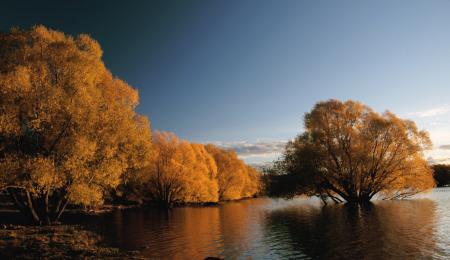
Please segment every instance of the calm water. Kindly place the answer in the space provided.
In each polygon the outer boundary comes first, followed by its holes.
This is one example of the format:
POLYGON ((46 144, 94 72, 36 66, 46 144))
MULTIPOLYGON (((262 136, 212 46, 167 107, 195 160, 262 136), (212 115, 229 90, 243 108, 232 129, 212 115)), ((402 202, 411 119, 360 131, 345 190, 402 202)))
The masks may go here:
POLYGON ((298 199, 289 201, 265 199, 255 199, 225 204, 217 207, 197 208, 177 208, 167 213, 148 210, 118 211, 104 217, 107 224, 103 227, 103 231, 113 245, 132 250, 139 250, 146 256, 165 259, 202 259, 207 256, 223 257, 229 259, 361 259, 450 259, 450 188, 441 188, 414 200, 377 202, 369 209, 353 209, 340 205, 323 207, 314 199, 298 199))

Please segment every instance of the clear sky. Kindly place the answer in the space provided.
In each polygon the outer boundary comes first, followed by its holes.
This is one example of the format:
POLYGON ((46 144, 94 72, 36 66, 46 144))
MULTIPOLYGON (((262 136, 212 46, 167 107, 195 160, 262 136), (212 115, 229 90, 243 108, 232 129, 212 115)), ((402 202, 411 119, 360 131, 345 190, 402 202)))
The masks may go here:
POLYGON ((153 129, 172 131, 183 138, 198 142, 213 142, 235 149, 249 162, 263 162, 272 160, 283 146, 283 142, 293 137, 301 131, 303 114, 311 109, 317 101, 331 98, 359 100, 381 112, 387 109, 403 117, 415 120, 421 128, 428 130, 436 148, 426 155, 437 161, 450 157, 450 136, 450 1, 359 1, 242 0, 168 1, 2 1, 0 9, 0 30, 4 31, 13 26, 27 28, 37 23, 72 34, 87 33, 100 42, 104 51, 104 59, 111 72, 140 90, 141 103, 138 110, 150 118, 153 129))

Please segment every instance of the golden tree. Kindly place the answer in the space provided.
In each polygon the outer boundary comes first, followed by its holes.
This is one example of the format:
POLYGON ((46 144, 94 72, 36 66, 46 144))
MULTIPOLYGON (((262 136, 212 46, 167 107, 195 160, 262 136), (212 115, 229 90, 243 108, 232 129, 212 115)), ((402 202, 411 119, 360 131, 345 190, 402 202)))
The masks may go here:
POLYGON ((72 37, 39 25, 27 31, 13 29, 8 33, 0 33, 0 186, 9 192, 17 207, 36 223, 50 223, 59 219, 67 204, 71 202, 88 205, 101 203, 105 191, 118 185, 124 175, 145 166, 151 147, 151 135, 147 119, 136 114, 134 110, 138 103, 138 92, 121 80, 113 77, 102 62, 102 52, 98 43, 87 35, 72 37))
POLYGON ((245 197, 252 197, 260 191, 260 175, 256 170, 244 164, 234 152, 218 148, 210 144, 206 145, 187 142, 178 138, 175 134, 166 132, 154 132, 153 137, 153 153, 150 159, 151 163, 141 171, 137 178, 132 181, 132 189, 138 198, 143 198, 151 202, 155 202, 165 207, 169 207, 174 204, 193 203, 213 203, 222 200, 233 200, 245 197))
POLYGON ((149 200, 157 202, 163 206, 170 206, 175 203, 195 203, 218 202, 217 168, 214 160, 210 154, 208 154, 204 146, 200 144, 192 144, 186 141, 180 139, 172 133, 164 132, 157 132, 153 134, 154 154, 152 158, 152 163, 142 171, 140 180, 143 184, 141 192, 141 196, 147 196, 149 200))
POLYGON ((274 176, 272 184, 278 185, 277 192, 285 195, 302 194, 317 195, 324 199, 328 197, 337 202, 344 201, 354 204, 366 204, 375 196, 386 199, 403 198, 434 187, 434 181, 431 170, 424 159, 422 152, 431 147, 431 142, 426 132, 418 130, 414 122, 407 120, 402 120, 389 111, 381 114, 358 102, 351 101, 343 102, 334 100, 317 103, 313 110, 305 115, 305 132, 287 145, 281 165, 279 175, 274 176))
POLYGON ((218 192, 217 171, 217 167, 214 158, 208 153, 203 144, 190 144, 190 151, 186 153, 192 156, 190 163, 187 163, 189 171, 186 174, 186 188, 184 200, 182 201, 195 203, 202 202, 217 202, 219 198, 218 192))
POLYGON ((207 151, 214 157, 217 167, 217 176, 219 188, 219 200, 233 200, 255 196, 260 190, 260 175, 256 170, 247 165, 241 160, 240 160, 235 152, 231 150, 227 150, 219 148, 209 143, 206 147, 207 151))
POLYGON ((185 178, 183 160, 182 161, 183 155, 181 148, 182 142, 173 133, 163 132, 157 132, 153 134, 153 141, 154 153, 152 156, 152 162, 140 172, 140 177, 137 182, 143 183, 138 195, 147 199, 158 202, 163 206, 170 206, 172 203, 180 201, 182 196, 185 184, 185 178))

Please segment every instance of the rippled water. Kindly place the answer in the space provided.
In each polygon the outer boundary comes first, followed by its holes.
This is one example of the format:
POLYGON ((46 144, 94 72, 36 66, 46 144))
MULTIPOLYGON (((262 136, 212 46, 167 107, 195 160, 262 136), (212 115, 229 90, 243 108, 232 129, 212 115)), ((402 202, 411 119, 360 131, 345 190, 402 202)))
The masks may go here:
POLYGON ((415 200, 395 201, 378 201, 369 209, 354 209, 341 205, 331 205, 324 207, 315 199, 278 200, 264 199, 255 199, 229 203, 218 206, 202 208, 177 208, 167 212, 147 210, 118 211, 105 217, 103 231, 111 243, 122 248, 141 251, 145 256, 167 259, 202 259, 208 255, 230 259, 387 259, 450 259, 450 188, 440 188, 415 200))

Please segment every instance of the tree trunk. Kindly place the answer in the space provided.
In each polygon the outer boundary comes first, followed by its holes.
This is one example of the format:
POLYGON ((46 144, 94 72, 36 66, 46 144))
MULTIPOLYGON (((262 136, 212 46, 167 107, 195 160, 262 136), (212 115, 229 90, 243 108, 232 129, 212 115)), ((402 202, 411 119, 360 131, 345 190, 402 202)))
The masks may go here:
POLYGON ((54 198, 55 194, 51 200, 49 191, 42 194, 40 193, 38 197, 34 197, 28 190, 21 188, 12 187, 8 187, 7 190, 9 195, 15 206, 27 220, 31 223, 35 225, 50 225, 55 222, 59 220, 61 216, 69 202, 67 198, 63 195, 55 201, 54 198))
POLYGON ((350 196, 348 200, 346 200, 346 204, 352 205, 365 206, 369 205, 371 204, 369 196, 360 195, 358 196, 350 196))
POLYGON ((61 208, 60 207, 53 221, 57 222, 57 220, 58 222, 60 218, 65 209, 69 202, 70 201, 66 198, 61 208))
POLYGON ((30 215, 34 223, 38 225, 41 225, 42 223, 41 219, 40 219, 38 214, 36 212, 34 207, 35 205, 33 204, 32 197, 28 190, 25 190, 26 200, 27 207, 30 215))

